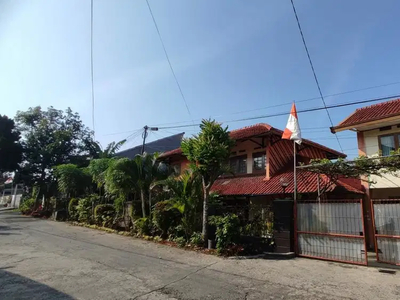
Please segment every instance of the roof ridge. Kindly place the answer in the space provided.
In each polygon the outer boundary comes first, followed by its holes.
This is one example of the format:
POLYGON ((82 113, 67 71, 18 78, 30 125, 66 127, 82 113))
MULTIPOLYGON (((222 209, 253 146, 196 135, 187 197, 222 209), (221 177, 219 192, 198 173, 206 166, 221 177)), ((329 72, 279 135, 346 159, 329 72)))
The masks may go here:
POLYGON ((385 105, 398 101, 400 101, 400 98, 395 98, 397 99, 394 99, 378 103, 374 104, 373 104, 359 108, 358 108, 354 111, 361 111, 367 109, 374 108, 380 106, 385 105))
POLYGON ((331 131, 334 133, 340 131, 344 128, 344 129, 348 129, 352 128, 351 126, 359 125, 370 122, 384 119, 400 115, 400 98, 390 99, 392 100, 382 102, 359 108, 355 109, 348 117, 343 120, 337 125, 331 128, 331 131))
POLYGON ((269 131, 272 127, 273 128, 270 124, 266 123, 255 123, 257 124, 250 125, 236 129, 228 131, 230 132, 230 133, 239 131, 248 129, 259 126, 263 126, 267 128, 269 131))

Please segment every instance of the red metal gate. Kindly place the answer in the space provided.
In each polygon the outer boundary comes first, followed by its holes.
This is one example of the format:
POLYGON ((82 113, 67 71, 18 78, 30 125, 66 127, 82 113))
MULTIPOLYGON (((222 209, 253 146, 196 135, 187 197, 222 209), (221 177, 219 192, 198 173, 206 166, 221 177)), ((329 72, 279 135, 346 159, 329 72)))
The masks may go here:
POLYGON ((348 199, 344 200, 303 200, 297 202, 296 211, 296 248, 298 256, 341 262, 363 265, 367 265, 367 256, 362 203, 362 199, 348 199))
POLYGON ((377 261, 395 265, 400 265, 400 199, 374 199, 371 201, 374 224, 376 257, 377 261))

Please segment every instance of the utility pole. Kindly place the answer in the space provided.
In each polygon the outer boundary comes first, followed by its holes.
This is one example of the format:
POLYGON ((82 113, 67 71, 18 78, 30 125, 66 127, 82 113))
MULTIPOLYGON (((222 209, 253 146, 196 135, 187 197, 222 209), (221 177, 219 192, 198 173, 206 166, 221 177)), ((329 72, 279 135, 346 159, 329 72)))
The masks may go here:
POLYGON ((145 151, 145 145, 146 139, 148 135, 148 131, 150 130, 151 131, 158 131, 158 127, 148 127, 147 125, 145 126, 144 127, 144 131, 142 136, 143 138, 143 142, 141 152, 142 155, 145 151))

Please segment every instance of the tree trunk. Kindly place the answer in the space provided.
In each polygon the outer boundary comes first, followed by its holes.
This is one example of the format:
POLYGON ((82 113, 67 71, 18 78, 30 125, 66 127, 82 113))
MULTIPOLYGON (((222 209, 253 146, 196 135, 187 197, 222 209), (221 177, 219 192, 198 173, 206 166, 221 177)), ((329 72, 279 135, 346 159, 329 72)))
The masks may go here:
POLYGON ((152 209, 152 198, 151 189, 149 189, 148 204, 149 202, 149 216, 151 216, 152 211, 151 207, 152 209))
POLYGON ((36 195, 34 209, 35 210, 41 205, 39 204, 41 199, 40 198, 40 197, 42 193, 42 186, 39 186, 39 190, 36 195))
POLYGON ((140 195, 141 195, 142 211, 142 215, 144 219, 146 216, 146 207, 144 194, 144 190, 141 190, 140 195))
POLYGON ((203 179, 203 190, 204 194, 203 205, 203 216, 202 233, 204 240, 205 245, 207 245, 208 241, 208 204, 210 187, 206 186, 203 179))

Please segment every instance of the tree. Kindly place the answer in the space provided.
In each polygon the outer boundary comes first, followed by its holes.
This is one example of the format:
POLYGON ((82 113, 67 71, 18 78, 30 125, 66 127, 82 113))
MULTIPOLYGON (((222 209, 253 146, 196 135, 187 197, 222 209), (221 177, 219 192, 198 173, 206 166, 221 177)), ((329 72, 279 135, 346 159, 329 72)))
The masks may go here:
POLYGON ((171 207, 177 209, 180 213, 182 217, 181 220, 181 224, 185 231, 186 238, 189 239, 190 237, 200 224, 201 217, 202 187, 201 178, 190 170, 187 170, 177 177, 169 177, 156 183, 158 185, 162 185, 168 188, 172 195, 169 200, 171 207))
POLYGON ((21 162, 22 158, 22 147, 20 143, 20 133, 15 127, 14 121, 6 116, 0 116, 0 173, 11 172, 16 170, 21 162))
POLYGON ((113 163, 113 159, 109 158, 100 158, 98 159, 92 159, 89 164, 88 168, 87 168, 89 173, 92 177, 92 181, 97 185, 97 187, 100 191, 104 188, 106 172, 111 164, 113 163))
POLYGON ((211 188, 216 179, 221 175, 225 173, 230 169, 227 163, 231 152, 231 150, 235 143, 230 137, 227 126, 224 128, 214 120, 203 120, 200 126, 201 131, 198 135, 182 141, 181 148, 183 153, 191 163, 191 168, 197 172, 198 172, 202 179, 203 195, 203 213, 202 232, 205 243, 208 238, 208 204, 211 188))
POLYGON ((105 149, 104 150, 98 142, 93 142, 91 146, 90 144, 88 147, 92 158, 98 159, 107 158, 111 158, 115 156, 115 155, 121 147, 125 144, 126 140, 127 139, 125 139, 118 142, 112 142, 107 145, 105 149))
POLYGON ((361 178, 365 175, 373 175, 382 177, 386 174, 391 174, 398 177, 400 168, 400 149, 393 152, 388 156, 374 156, 372 157, 360 156, 350 161, 341 158, 335 161, 331 161, 327 159, 322 159, 312 160, 309 165, 300 167, 310 172, 324 175, 328 177, 330 185, 335 183, 342 178, 361 178))
POLYGON ((135 161, 127 158, 122 158, 118 159, 112 160, 110 164, 106 171, 104 179, 105 179, 105 188, 108 193, 118 195, 126 200, 130 195, 135 193, 137 186, 136 184, 138 176, 137 173, 137 169, 135 165, 135 161))
POLYGON ((84 194, 90 189, 91 183, 91 177, 86 168, 80 168, 76 165, 72 164, 64 164, 55 167, 55 175, 57 179, 58 189, 61 192, 65 194, 68 198, 72 197, 76 197, 84 194))
POLYGON ((152 188, 155 182, 164 179, 168 176, 168 168, 164 165, 158 160, 159 154, 157 153, 151 154, 145 153, 141 155, 136 155, 134 159, 136 169, 137 179, 137 187, 140 193, 141 200, 142 204, 142 213, 143 217, 146 217, 146 198, 147 196, 149 207, 149 212, 151 212, 152 200, 152 188))
POLYGON ((57 110, 52 107, 42 111, 41 107, 34 107, 25 112, 18 111, 15 119, 18 127, 23 137, 22 145, 23 147, 23 161, 20 175, 21 179, 26 185, 31 186, 36 185, 40 187, 40 191, 37 196, 37 200, 43 195, 47 186, 54 181, 53 175, 54 167, 58 165, 71 163, 75 164, 79 167, 87 166, 89 155, 88 145, 93 144, 92 132, 84 125, 77 113, 73 113, 69 108, 65 111, 57 110))

